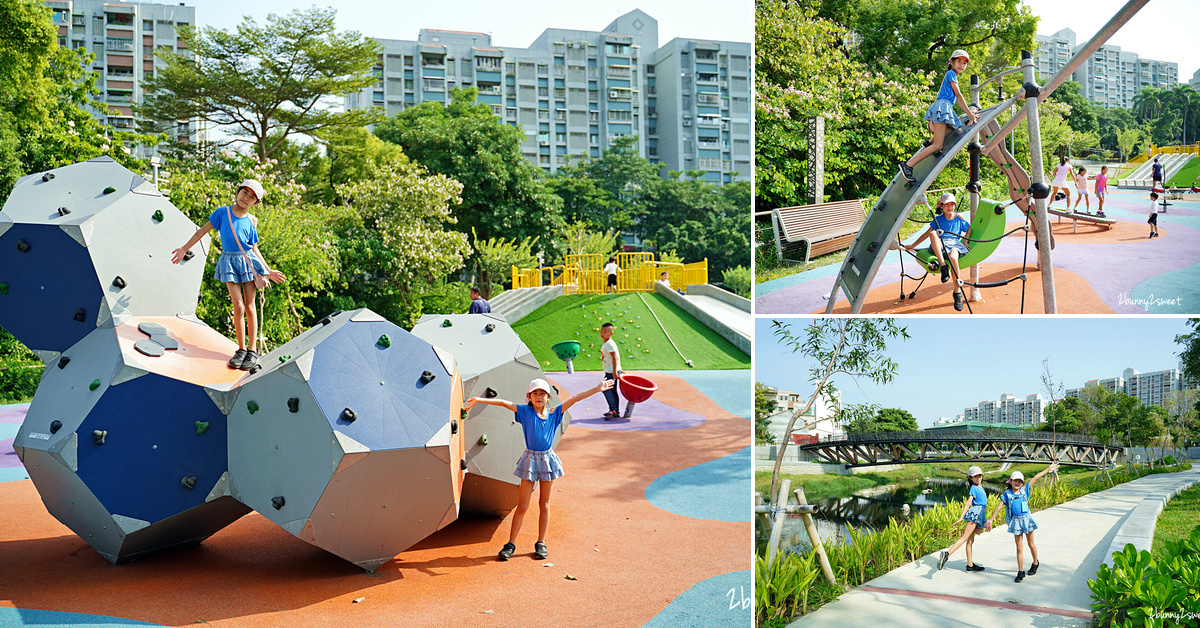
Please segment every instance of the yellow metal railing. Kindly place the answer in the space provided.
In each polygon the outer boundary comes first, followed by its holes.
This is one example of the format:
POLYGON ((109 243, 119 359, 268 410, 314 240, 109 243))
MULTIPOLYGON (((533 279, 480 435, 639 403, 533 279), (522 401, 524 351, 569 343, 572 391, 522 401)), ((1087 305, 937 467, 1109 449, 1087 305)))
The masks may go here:
POLYGON ((1158 154, 1200 154, 1200 143, 1190 145, 1182 145, 1159 147, 1152 147, 1152 150, 1156 150, 1158 154))
MULTIPOLYGON (((608 259, 600 255, 568 255, 563 265, 530 269, 512 268, 512 289, 560 285, 565 286, 567 294, 603 294, 607 288, 607 274, 603 271, 608 259)), ((707 260, 688 264, 655 261, 653 253, 621 253, 616 256, 619 269, 617 292, 653 292, 655 283, 659 281, 661 272, 666 271, 672 287, 686 290, 687 285, 708 283, 708 271, 707 260)))

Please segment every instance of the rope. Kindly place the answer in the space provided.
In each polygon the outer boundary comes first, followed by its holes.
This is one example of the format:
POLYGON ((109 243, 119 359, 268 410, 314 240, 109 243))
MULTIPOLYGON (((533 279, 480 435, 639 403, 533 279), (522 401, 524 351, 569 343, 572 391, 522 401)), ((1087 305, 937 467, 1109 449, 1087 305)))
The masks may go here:
POLYGON ((638 296, 643 304, 650 312, 673 347, 679 355, 685 362, 688 367, 693 367, 692 361, 686 358, 675 344, 657 316, 654 311, 645 300, 642 294, 639 291, 638 296))

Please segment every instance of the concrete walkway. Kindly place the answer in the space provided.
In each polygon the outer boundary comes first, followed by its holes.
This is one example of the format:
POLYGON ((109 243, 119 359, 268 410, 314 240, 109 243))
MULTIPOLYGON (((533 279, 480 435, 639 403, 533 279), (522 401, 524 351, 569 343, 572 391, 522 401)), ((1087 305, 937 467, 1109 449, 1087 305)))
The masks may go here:
MULTIPOLYGON (((1133 512, 1145 499, 1161 499, 1200 481, 1200 465, 1190 471, 1149 476, 1034 513, 1040 528, 1033 534, 1040 558, 1039 572, 1018 584, 1013 581, 1016 574, 1015 543, 1003 524, 975 539, 973 556, 984 572, 964 572, 966 558, 964 549, 955 553, 940 572, 935 567, 940 550, 892 571, 860 587, 791 624, 799 626, 910 626, 924 628, 940 626, 1004 626, 1009 627, 1090 626, 1090 591, 1086 583, 1110 554, 1110 545, 1119 534, 1129 534, 1133 528, 1147 529, 1133 512)), ((1026 546, 1025 568, 1032 562, 1026 546)))

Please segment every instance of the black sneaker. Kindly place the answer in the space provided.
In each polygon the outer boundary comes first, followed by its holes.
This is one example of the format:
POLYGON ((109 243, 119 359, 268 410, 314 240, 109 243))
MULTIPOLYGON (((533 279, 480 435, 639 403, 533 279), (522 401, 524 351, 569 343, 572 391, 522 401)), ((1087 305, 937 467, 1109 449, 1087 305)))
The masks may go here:
POLYGON ((962 294, 959 290, 955 290, 954 295, 954 306, 955 310, 960 312, 964 310, 964 303, 962 294))
POLYGON ((941 570, 943 568, 949 557, 949 551, 942 551, 938 561, 937 566, 938 570, 941 570))
POLYGON ((946 283, 950 280, 950 266, 943 264, 941 267, 941 282, 946 283))
POLYGON ((915 178, 912 167, 905 162, 900 162, 898 166, 900 174, 908 181, 915 182, 915 178))
POLYGON ((516 547, 513 543, 506 543, 501 550, 498 555, 498 559, 501 561, 508 561, 512 556, 515 551, 516 547))
POLYGON ((230 369, 240 369, 243 361, 246 355, 246 349, 239 348, 227 363, 230 369))
POLYGON ((1024 579, 1026 575, 1026 571, 1019 571, 1017 575, 1014 580, 1014 582, 1019 583, 1024 579))
POLYGON ((1029 576, 1035 575, 1041 563, 1035 563, 1030 566, 1027 572, 1029 576))
POLYGON ((535 551, 534 555, 536 559, 540 560, 544 560, 548 557, 548 553, 547 548, 543 541, 536 542, 534 547, 535 551))
POLYGON ((248 371, 257 363, 258 355, 253 350, 247 350, 239 367, 241 370, 248 371))
POLYGON ((982 566, 977 564, 966 565, 966 571, 971 572, 979 571, 983 571, 986 569, 982 566))

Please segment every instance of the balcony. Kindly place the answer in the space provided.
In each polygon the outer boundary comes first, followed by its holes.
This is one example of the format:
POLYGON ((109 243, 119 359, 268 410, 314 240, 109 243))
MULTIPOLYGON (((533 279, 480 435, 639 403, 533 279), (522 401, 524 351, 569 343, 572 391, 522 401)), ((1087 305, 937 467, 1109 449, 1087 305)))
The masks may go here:
POLYGON ((626 66, 608 66, 606 73, 609 78, 629 78, 631 75, 630 67, 626 66))
POLYGON ((112 52, 121 52, 132 53, 134 49, 134 40, 128 39, 106 38, 106 43, 105 50, 112 52))

